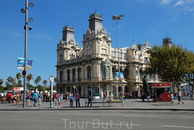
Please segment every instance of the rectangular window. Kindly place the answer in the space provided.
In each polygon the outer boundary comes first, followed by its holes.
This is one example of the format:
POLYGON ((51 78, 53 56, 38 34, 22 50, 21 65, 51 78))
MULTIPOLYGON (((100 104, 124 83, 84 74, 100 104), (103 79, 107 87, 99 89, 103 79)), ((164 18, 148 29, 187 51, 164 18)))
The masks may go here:
POLYGON ((87 55, 91 55, 91 49, 90 49, 88 50, 87 51, 87 55))
POLYGON ((107 54, 106 49, 101 49, 101 53, 103 54, 107 54))

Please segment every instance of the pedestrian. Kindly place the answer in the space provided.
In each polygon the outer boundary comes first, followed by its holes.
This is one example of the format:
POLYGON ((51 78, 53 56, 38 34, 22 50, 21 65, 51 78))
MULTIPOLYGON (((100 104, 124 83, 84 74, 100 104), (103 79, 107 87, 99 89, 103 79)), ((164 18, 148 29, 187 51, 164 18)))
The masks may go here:
POLYGON ((36 108, 37 99, 38 93, 36 91, 36 89, 33 95, 34 99, 34 104, 33 104, 36 108))
POLYGON ((157 93, 155 90, 154 96, 154 100, 157 102, 158 102, 157 93))
POLYGON ((149 89, 146 94, 148 103, 149 103, 150 95, 151 95, 149 91, 149 89))
POLYGON ((125 102, 125 94, 123 94, 123 98, 125 102))
POLYGON ((12 106, 16 105, 14 106, 16 106, 17 102, 17 100, 15 92, 14 91, 13 98, 13 105, 12 106))
POLYGON ((80 97, 78 92, 76 91, 75 97, 76 101, 76 109, 78 106, 78 104, 80 108, 80 97))
POLYGON ((46 100, 46 94, 47 93, 43 92, 43 102, 47 101, 46 100))
POLYGON ((177 103, 178 105, 181 101, 183 105, 184 103, 181 99, 182 93, 179 88, 178 91, 178 103, 177 103))
POLYGON ((20 93, 18 92, 16 96, 16 106, 18 101, 18 105, 20 105, 20 93))
POLYGON ((74 96, 72 92, 69 94, 70 103, 70 107, 73 107, 74 96))
POLYGON ((66 95, 66 99, 67 100, 63 101, 68 103, 69 99, 69 93, 67 91, 66 95))
POLYGON ((88 96, 88 103, 87 107, 89 107, 89 103, 91 108, 92 107, 92 103, 93 97, 91 91, 88 96))
POLYGON ((28 103, 29 98, 28 94, 29 95, 28 91, 27 93, 26 91, 26 108, 28 103))
POLYGON ((173 98, 173 93, 171 91, 171 104, 174 103, 173 98))
POLYGON ((54 97, 55 101, 55 108, 57 108, 57 103, 59 108, 60 106, 60 95, 56 92, 54 97))
POLYGON ((109 108, 111 103, 111 107, 112 106, 113 94, 112 96, 111 92, 109 92, 109 108))
POLYGON ((41 107, 41 101, 43 97, 41 93, 41 91, 39 91, 38 97, 39 107, 41 107))
POLYGON ((60 98, 61 104, 63 100, 63 93, 61 91, 60 98))

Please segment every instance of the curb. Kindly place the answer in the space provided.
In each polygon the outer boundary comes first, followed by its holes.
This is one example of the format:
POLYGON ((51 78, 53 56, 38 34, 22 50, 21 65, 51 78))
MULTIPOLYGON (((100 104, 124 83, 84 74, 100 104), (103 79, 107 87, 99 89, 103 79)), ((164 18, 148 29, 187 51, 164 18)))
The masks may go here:
POLYGON ((0 111, 56 111, 69 110, 67 111, 72 110, 70 111, 74 110, 72 111, 88 110, 129 110, 136 111, 134 110, 141 111, 194 111, 194 109, 176 109, 160 108, 111 108, 107 107, 109 108, 62 108, 52 109, 54 108, 48 109, 24 109, 26 108, 22 109, 0 109, 0 111))

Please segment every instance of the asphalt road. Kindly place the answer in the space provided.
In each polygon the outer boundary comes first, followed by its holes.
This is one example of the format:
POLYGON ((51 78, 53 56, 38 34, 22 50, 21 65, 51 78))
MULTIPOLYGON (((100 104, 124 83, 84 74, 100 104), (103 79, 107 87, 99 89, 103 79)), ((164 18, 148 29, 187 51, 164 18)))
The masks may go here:
POLYGON ((79 110, 75 111, 58 110, 54 111, 0 111, 1 118, 0 119, 0 130, 72 130, 70 129, 77 130, 94 130, 98 129, 103 130, 126 130, 130 129, 139 130, 159 130, 163 129, 172 130, 194 129, 194 112, 169 111, 126 111, 128 110, 123 111, 105 110, 97 111, 93 110, 87 111, 81 111, 79 110))

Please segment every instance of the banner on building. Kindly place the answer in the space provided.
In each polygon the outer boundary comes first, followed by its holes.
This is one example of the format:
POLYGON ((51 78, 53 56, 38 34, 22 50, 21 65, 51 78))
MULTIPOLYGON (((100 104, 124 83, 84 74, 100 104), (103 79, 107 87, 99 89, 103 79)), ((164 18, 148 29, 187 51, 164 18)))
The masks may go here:
MULTIPOLYGON (((25 63, 25 58, 17 58, 17 69, 24 69, 25 63)), ((26 68, 28 70, 30 70, 32 65, 33 60, 27 59, 27 63, 26 68)))
MULTIPOLYGON (((119 72, 115 72, 115 78, 118 79, 119 79, 119 72)), ((120 78, 123 79, 124 77, 122 72, 120 72, 120 78)))

